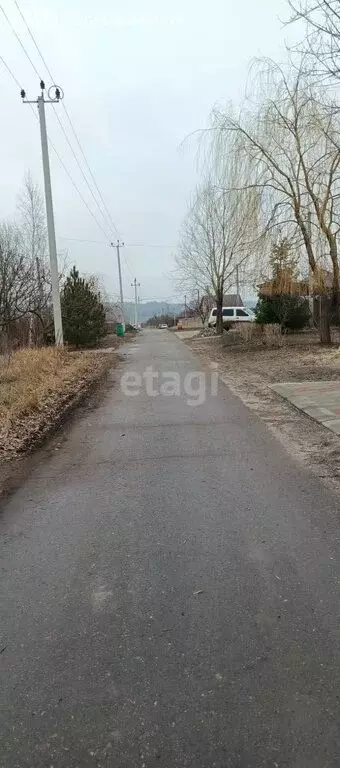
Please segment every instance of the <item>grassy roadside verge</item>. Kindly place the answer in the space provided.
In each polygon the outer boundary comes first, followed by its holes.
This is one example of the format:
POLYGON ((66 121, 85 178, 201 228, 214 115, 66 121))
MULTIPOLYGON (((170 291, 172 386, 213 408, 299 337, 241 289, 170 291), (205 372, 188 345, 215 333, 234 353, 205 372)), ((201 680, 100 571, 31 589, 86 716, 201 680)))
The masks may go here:
POLYGON ((38 349, 22 349, 7 357, 0 358, 0 463, 30 450, 60 423, 64 418, 103 376, 112 365, 113 355, 93 351, 73 352, 50 347, 38 349))

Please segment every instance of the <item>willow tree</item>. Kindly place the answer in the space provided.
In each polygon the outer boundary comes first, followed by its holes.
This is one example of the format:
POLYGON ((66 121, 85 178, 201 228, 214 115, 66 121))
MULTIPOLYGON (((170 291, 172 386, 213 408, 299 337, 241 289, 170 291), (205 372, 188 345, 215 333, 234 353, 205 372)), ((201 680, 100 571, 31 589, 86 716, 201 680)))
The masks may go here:
POLYGON ((309 71, 319 78, 327 79, 340 78, 340 5, 339 0, 289 0, 289 5, 292 11, 291 22, 301 21, 304 23, 305 37, 302 43, 302 48, 308 56, 309 71))
MULTIPOLYGON (((235 116, 229 109, 213 111, 212 124, 216 156, 224 155, 224 145, 228 143, 230 134, 235 137, 240 162, 248 164, 248 182, 245 188, 257 190, 261 197, 262 209, 267 217, 266 225, 294 223, 302 237, 311 273, 320 275, 320 266, 316 258, 314 228, 317 237, 321 236, 327 264, 332 272, 332 289, 334 303, 338 304, 340 293, 338 247, 337 243, 340 226, 338 199, 340 192, 340 131, 337 108, 327 95, 318 90, 306 80, 302 63, 299 71, 287 74, 281 67, 271 61, 261 62, 261 73, 259 95, 246 103, 239 115, 235 116)), ((320 338, 322 342, 330 342, 329 324, 324 317, 320 327, 320 338)), ((322 306, 325 314, 327 303, 325 299, 322 306)))

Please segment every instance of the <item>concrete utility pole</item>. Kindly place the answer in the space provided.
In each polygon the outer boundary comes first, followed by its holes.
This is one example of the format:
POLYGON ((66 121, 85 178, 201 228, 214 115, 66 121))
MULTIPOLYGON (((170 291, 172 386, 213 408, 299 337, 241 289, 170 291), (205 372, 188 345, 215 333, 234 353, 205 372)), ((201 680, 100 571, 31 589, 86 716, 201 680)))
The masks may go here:
POLYGON ((118 238, 117 241, 116 246, 111 241, 111 247, 116 247, 117 255, 118 269, 119 280, 120 298, 121 307, 123 315, 123 323, 125 327, 124 316, 124 300, 123 293, 122 274, 121 267, 120 252, 120 248, 125 246, 123 241, 122 244, 118 238))
POLYGON ((184 310, 185 320, 187 317, 187 298, 185 294, 184 301, 184 310))
POLYGON ((135 326, 139 325, 138 324, 138 294, 137 290, 139 286, 140 288, 140 284, 141 283, 137 282, 136 278, 135 278, 133 283, 131 283, 131 287, 134 287, 135 295, 135 326))
POLYGON ((38 106, 41 140, 43 167, 47 223, 52 290, 53 314, 54 318, 55 344, 58 346, 63 346, 63 334, 61 310, 57 253, 53 207, 47 132, 46 126, 45 107, 45 103, 58 103, 63 97, 63 92, 59 87, 52 85, 48 91, 48 99, 44 98, 45 85, 43 81, 40 82, 41 94, 36 100, 31 101, 26 99, 26 94, 24 90, 21 91, 21 96, 24 103, 36 103, 38 106))

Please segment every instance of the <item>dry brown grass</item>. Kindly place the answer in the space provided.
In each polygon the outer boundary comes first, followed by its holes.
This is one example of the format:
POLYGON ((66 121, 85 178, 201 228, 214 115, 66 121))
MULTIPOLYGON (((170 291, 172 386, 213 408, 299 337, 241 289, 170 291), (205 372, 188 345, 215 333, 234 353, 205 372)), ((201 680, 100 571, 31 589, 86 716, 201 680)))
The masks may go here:
POLYGON ((222 335, 222 341, 225 346, 232 347, 238 345, 242 347, 253 348, 261 346, 280 348, 285 344, 286 336, 282 335, 279 324, 270 324, 260 325, 256 323, 241 323, 222 335))
POLYGON ((0 375, 0 419, 10 421, 14 418, 26 416, 31 410, 37 410, 46 396, 67 386, 77 377, 93 366, 93 355, 89 358, 86 353, 80 355, 53 348, 44 348, 40 349, 23 349, 7 357, 2 357, 0 375))
POLYGON ((340 352, 336 346, 324 347, 318 343, 317 335, 300 334, 285 337, 284 346, 280 348, 252 347, 245 344, 233 347, 224 346, 224 339, 218 339, 215 345, 209 345, 203 344, 201 339, 193 339, 188 342, 192 349, 204 358, 218 363, 222 374, 230 377, 239 386, 255 383, 265 386, 272 383, 294 381, 340 379, 340 352))
POLYGON ((0 457, 23 450, 35 436, 41 434, 57 420, 68 402, 69 403, 101 376, 103 372, 110 364, 110 356, 91 352, 73 352, 49 348, 22 349, 6 357, 0 357, 0 457))

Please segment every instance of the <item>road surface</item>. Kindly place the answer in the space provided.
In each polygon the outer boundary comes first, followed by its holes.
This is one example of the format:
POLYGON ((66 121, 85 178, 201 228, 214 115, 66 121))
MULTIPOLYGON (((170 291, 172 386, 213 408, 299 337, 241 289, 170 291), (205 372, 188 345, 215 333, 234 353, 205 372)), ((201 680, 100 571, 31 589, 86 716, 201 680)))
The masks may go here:
POLYGON ((73 424, 59 450, 48 454, 6 504, 1 520, 1 572, 2 604, 0 661, 2 682, 1 749, 0 765, 4 768, 168 768, 190 766, 194 768, 331 768, 340 765, 340 521, 338 501, 307 470, 297 465, 259 420, 222 384, 218 396, 211 394, 210 372, 206 370, 207 397, 201 406, 187 405, 198 382, 184 379, 200 365, 186 346, 168 331, 145 331, 124 352, 125 359, 100 404, 73 424), (123 380, 135 396, 126 396, 119 387, 119 376, 125 373, 142 374, 151 364, 161 377, 123 380), (154 391, 164 386, 180 388, 181 396, 147 395, 150 380, 154 391))

